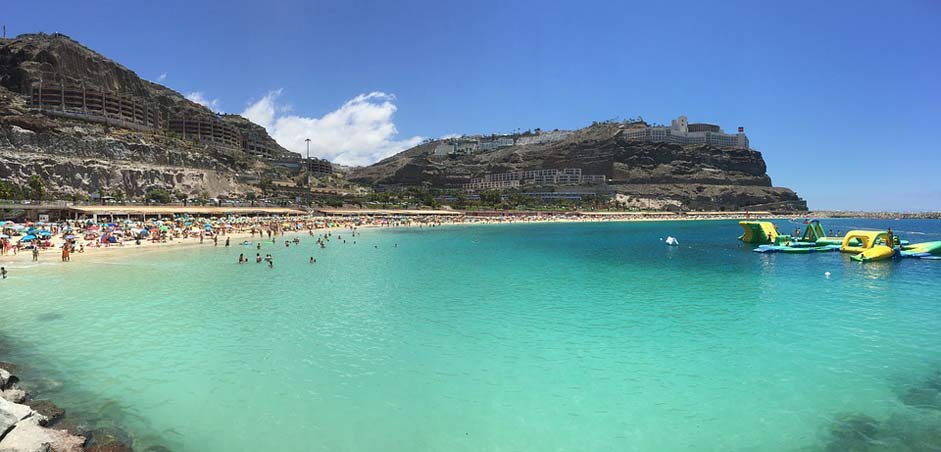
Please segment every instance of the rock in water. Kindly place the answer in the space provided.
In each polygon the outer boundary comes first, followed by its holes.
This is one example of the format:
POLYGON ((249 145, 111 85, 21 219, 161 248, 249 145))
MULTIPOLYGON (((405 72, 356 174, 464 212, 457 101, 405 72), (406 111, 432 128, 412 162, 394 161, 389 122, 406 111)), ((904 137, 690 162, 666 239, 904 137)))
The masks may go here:
POLYGON ((46 418, 45 422, 39 422, 43 425, 52 425, 63 417, 66 412, 49 400, 33 400, 25 403, 25 404, 46 418))
POLYGON ((14 383, 19 380, 8 371, 6 369, 0 368, 0 390, 5 389, 9 387, 14 383))
POLYGON ((84 437, 70 435, 67 431, 48 429, 39 425, 39 416, 32 416, 17 423, 14 428, 7 433, 0 442, 0 451, 45 452, 49 451, 62 452, 83 452, 84 437))
POLYGON ((11 387, 11 388, 0 391, 0 397, 5 399, 14 403, 21 403, 27 399, 28 393, 22 389, 15 387, 11 387))

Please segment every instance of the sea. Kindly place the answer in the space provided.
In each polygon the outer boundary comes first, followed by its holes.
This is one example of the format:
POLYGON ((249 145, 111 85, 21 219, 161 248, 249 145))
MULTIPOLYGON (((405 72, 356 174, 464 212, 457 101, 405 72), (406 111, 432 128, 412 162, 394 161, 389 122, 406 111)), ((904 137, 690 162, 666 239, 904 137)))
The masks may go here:
MULTIPOLYGON (((261 246, 197 246, 98 256, 95 263, 50 263, 14 268, 0 286, 0 360, 16 363, 34 393, 65 408, 72 423, 126 432, 137 450, 216 451, 709 451, 941 450, 941 261, 912 259, 858 264, 839 252, 795 255, 757 253, 736 238, 742 231, 735 221, 465 225, 334 232, 324 250, 303 233, 299 245, 284 246, 291 233, 261 246), (273 255, 274 267, 255 263, 255 252, 273 255), (667 236, 677 237, 680 246, 665 246, 667 236), (250 261, 237 264, 240 252, 250 261)), ((941 240, 941 221, 840 219, 824 221, 824 230, 887 228, 911 242, 941 240)), ((782 232, 804 226, 798 220, 775 221, 782 232)))

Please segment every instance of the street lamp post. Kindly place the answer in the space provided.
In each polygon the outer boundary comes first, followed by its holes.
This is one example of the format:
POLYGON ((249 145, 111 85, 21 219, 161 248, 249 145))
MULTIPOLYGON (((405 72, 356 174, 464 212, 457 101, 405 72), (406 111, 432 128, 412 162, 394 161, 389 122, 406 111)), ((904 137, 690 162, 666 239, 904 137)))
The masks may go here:
POLYGON ((306 165, 307 182, 307 186, 308 190, 306 194, 307 200, 307 205, 310 206, 311 202, 310 197, 311 197, 310 193, 311 187, 310 188, 311 183, 310 178, 310 152, 309 154, 310 139, 306 138, 305 140, 307 148, 307 159, 305 163, 306 165))

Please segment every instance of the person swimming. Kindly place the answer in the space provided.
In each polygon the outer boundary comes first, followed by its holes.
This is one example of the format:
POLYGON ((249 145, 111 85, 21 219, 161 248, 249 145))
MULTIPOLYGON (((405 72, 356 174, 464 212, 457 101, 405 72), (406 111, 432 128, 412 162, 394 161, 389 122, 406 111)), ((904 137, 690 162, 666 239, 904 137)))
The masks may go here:
POLYGON ((256 263, 260 263, 262 262, 262 258, 260 254, 261 253, 256 253, 256 263))
POLYGON ((309 262, 311 264, 312 264, 316 263, 316 259, 315 258, 311 256, 309 262))
POLYGON ((244 257, 244 253, 240 253, 238 260, 238 263, 241 264, 248 262, 246 261, 248 260, 244 257))

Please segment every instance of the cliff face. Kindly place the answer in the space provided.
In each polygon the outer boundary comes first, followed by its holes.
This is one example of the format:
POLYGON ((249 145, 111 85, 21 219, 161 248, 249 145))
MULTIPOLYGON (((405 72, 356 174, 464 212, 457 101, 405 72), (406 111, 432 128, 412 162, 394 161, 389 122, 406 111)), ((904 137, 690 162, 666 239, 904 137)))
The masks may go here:
POLYGON ((426 143, 368 167, 353 169, 350 179, 371 183, 394 185, 426 184, 440 187, 455 186, 485 174, 519 170, 581 168, 584 174, 601 174, 608 178, 615 192, 630 197, 652 200, 674 200, 687 209, 734 209, 771 204, 781 204, 793 209, 806 209, 805 203, 791 189, 773 187, 760 151, 726 148, 707 145, 686 145, 632 141, 622 137, 622 128, 609 124, 601 124, 577 131, 563 141, 547 144, 515 146, 463 156, 434 156, 434 150, 439 142, 426 143))
POLYGON ((74 121, 51 120, 40 116, 0 116, 0 180, 25 186, 31 176, 38 175, 49 192, 59 196, 95 193, 120 193, 130 197, 140 197, 150 188, 161 188, 195 194, 205 191, 213 195, 235 194, 251 189, 237 179, 240 172, 265 171, 253 166, 251 161, 238 156, 225 155, 219 151, 200 148, 179 139, 149 135, 139 132, 110 129, 104 125, 74 121))
POLYGON ((154 116, 164 127, 172 119, 200 120, 233 126, 238 134, 251 134, 255 145, 264 146, 270 156, 276 158, 297 156, 277 144, 262 127, 236 115, 218 116, 210 110, 161 85, 141 79, 134 72, 63 35, 35 34, 0 41, 0 180, 23 186, 31 175, 38 175, 43 179, 49 192, 58 195, 119 191, 128 196, 142 196, 149 188, 162 188, 192 194, 208 192, 211 196, 242 193, 253 189, 241 181, 256 180, 266 175, 276 178, 284 171, 239 149, 237 138, 228 142, 228 146, 217 146, 205 139, 184 140, 181 134, 158 128, 151 130, 133 130, 77 117, 69 118, 46 115, 28 111, 29 95, 37 84, 76 86, 137 100, 162 112, 154 116))

